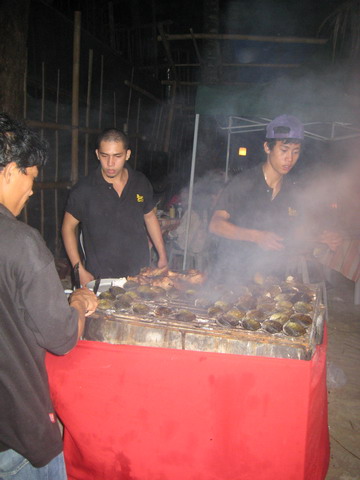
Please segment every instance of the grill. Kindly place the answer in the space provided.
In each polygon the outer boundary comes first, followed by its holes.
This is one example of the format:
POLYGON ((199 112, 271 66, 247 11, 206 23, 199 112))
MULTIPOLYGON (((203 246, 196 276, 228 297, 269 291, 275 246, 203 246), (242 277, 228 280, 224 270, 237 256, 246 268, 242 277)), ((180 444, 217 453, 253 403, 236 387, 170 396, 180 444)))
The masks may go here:
POLYGON ((150 301, 145 302, 152 310, 146 315, 136 315, 127 311, 99 310, 87 319, 83 340, 99 341, 114 344, 122 344, 221 353, 307 360, 311 359, 317 344, 322 343, 325 313, 322 296, 323 289, 321 284, 310 285, 315 294, 312 313, 313 323, 301 337, 291 337, 283 333, 271 334, 262 330, 252 331, 246 330, 240 326, 228 327, 220 325, 216 319, 209 316, 206 309, 194 306, 194 301, 185 299, 150 301), (185 309, 194 313, 197 317, 193 321, 187 322, 180 321, 169 315, 165 317, 157 316, 153 313, 154 308, 161 305, 169 307, 173 310, 185 309))

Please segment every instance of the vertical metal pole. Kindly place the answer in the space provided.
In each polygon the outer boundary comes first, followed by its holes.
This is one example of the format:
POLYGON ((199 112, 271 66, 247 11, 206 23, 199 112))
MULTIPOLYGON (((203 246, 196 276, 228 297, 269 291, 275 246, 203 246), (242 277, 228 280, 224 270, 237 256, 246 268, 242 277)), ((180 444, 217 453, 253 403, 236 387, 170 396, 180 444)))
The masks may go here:
POLYGON ((225 176, 225 182, 229 181, 228 180, 229 161, 230 153, 231 135, 232 119, 231 115, 229 118, 229 122, 228 126, 229 126, 228 132, 227 145, 226 161, 225 176))
POLYGON ((74 20, 74 28, 73 51, 73 67, 72 90, 72 138, 71 161, 71 181, 73 184, 77 182, 78 178, 78 160, 79 138, 79 82, 80 60, 80 48, 81 26, 81 12, 77 11, 76 10, 74 20))
MULTIPOLYGON (((85 125, 87 129, 89 126, 90 109, 91 99, 91 88, 92 78, 93 56, 93 50, 91 49, 89 50, 88 73, 87 89, 86 112, 85 125)), ((85 135, 85 148, 84 171, 85 176, 88 174, 89 146, 89 135, 87 132, 85 135)))
POLYGON ((183 270, 187 269, 186 268, 187 262, 187 257, 189 234, 190 222, 191 216, 193 195, 194 177, 196 161, 196 155, 198 134, 199 120, 199 114, 196 114, 195 118, 195 122, 194 135, 192 157, 191 170, 189 190, 188 211, 187 219, 186 224, 186 229, 185 242, 183 262, 183 270))

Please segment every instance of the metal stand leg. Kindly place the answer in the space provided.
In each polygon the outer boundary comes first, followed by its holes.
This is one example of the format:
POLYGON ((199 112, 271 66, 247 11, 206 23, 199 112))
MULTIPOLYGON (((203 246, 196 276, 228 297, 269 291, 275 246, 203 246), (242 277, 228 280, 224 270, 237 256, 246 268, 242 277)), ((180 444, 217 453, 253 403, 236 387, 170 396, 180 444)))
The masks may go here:
POLYGON ((355 282, 354 293, 354 303, 355 305, 359 305, 360 303, 360 279, 355 282))
POLYGON ((305 256, 300 256, 299 260, 300 262, 300 267, 303 283, 308 284, 310 283, 310 281, 307 263, 305 256))
POLYGON ((324 281, 320 283, 322 292, 322 302, 325 308, 325 321, 328 322, 328 302, 326 286, 326 282, 324 281))

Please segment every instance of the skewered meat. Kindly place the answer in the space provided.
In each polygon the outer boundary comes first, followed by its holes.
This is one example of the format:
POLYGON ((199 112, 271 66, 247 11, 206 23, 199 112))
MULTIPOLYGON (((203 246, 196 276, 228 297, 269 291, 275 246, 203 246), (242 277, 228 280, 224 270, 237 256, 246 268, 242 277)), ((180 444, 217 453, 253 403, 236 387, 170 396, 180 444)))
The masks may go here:
POLYGON ((142 268, 140 272, 140 276, 149 277, 155 277, 167 275, 168 269, 168 267, 159 268, 145 267, 143 268, 142 268))
POLYGON ((160 287, 165 290, 169 290, 174 287, 173 283, 169 277, 161 277, 154 279, 151 283, 153 287, 160 287))

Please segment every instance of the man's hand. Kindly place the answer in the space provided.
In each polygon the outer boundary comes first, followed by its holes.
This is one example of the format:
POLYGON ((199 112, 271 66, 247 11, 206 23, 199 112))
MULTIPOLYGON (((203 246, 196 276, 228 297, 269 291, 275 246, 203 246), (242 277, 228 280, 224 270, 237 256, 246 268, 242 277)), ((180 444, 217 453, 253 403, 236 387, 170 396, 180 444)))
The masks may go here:
POLYGON ((338 232, 325 230, 322 233, 319 237, 319 242, 322 243, 326 244, 329 248, 330 250, 335 251, 341 243, 342 243, 343 239, 342 235, 338 232))
POLYGON ((262 231, 258 231, 257 233, 255 242, 264 250, 269 250, 278 251, 284 249, 283 238, 272 232, 262 231))
POLYGON ((79 313, 78 320, 78 339, 80 339, 83 333, 85 324, 85 317, 89 316, 94 313, 96 309, 98 304, 98 300, 95 294, 89 289, 84 287, 74 291, 69 298, 69 302, 70 306, 76 309, 79 313))
POLYGON ((69 304, 78 310, 86 316, 90 316, 96 310, 98 303, 98 299, 96 295, 92 291, 87 288, 83 287, 74 291, 71 295, 69 299, 69 304))
POLYGON ((157 268, 164 268, 168 266, 168 261, 166 255, 164 256, 159 256, 158 262, 157 266, 159 267, 157 268))

